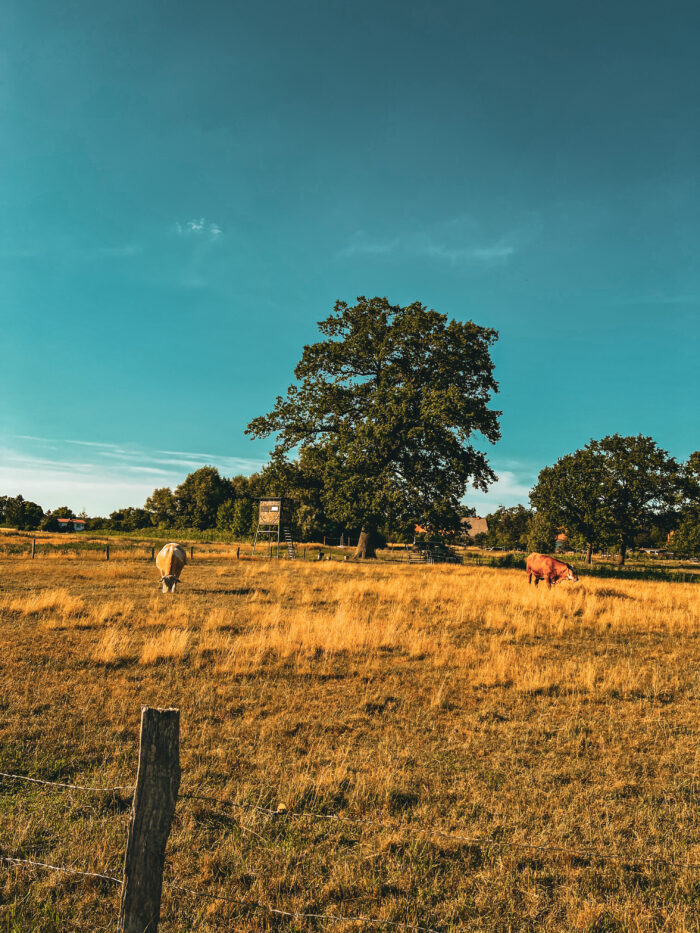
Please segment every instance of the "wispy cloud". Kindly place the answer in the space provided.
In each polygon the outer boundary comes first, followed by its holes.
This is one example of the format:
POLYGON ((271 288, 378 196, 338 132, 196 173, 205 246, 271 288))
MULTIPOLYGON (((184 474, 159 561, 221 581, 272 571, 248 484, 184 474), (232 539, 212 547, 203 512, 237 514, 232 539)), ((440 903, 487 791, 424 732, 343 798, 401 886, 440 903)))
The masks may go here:
POLYGON ((437 226, 429 230, 409 231, 390 236, 377 236, 360 229, 352 234, 347 244, 336 253, 336 259, 342 260, 356 257, 428 259, 455 266, 462 265, 486 266, 503 264, 513 258, 519 251, 525 239, 521 230, 490 239, 479 230, 477 225, 464 219, 458 218, 437 226))
POLYGON ((218 223, 208 222, 203 218, 194 218, 184 222, 177 221, 174 228, 179 236, 200 238, 210 240, 215 240, 219 238, 223 235, 223 229, 218 223))
POLYGON ((425 254, 445 261, 453 265, 458 265, 471 263, 494 264, 505 262, 517 253, 516 246, 503 243, 495 243, 489 246, 466 248, 459 248, 449 247, 443 244, 434 243, 428 245, 425 250, 425 254))
POLYGON ((14 435, 0 439, 0 494, 17 495, 39 502, 45 509, 67 504, 76 510, 84 508, 91 514, 106 514, 121 506, 142 504, 155 486, 174 486, 179 484, 188 473, 205 465, 214 465, 225 475, 249 474, 261 468, 264 462, 256 459, 196 452, 155 450, 132 444, 70 439, 61 440, 24 435, 14 435))

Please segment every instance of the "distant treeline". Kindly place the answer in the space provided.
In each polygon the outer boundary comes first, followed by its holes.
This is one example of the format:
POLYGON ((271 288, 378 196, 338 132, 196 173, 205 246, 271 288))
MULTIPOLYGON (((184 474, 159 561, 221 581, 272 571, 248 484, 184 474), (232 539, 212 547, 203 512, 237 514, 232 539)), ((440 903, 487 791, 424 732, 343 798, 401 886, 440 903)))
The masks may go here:
MULTIPOLYGON (((616 488, 623 489, 626 509, 613 510, 615 492, 606 492, 606 474, 597 458, 610 458, 608 450, 591 456, 592 444, 544 469, 529 496, 536 509, 519 505, 509 508, 502 507, 487 515, 488 532, 477 535, 471 542, 482 547, 518 551, 553 551, 559 542, 563 549, 587 552, 606 550, 620 554, 622 540, 626 549, 650 548, 668 551, 680 557, 700 556, 700 454, 693 454, 686 464, 677 465, 648 438, 615 438, 604 439, 617 455, 616 488)), ((142 507, 124 507, 105 517, 76 516, 68 505, 46 512, 37 504, 19 497, 0 497, 0 524, 24 530, 60 531, 59 518, 82 518, 88 531, 189 534, 245 541, 254 534, 257 522, 257 499, 267 496, 287 495, 285 523, 290 526, 297 541, 317 541, 327 537, 357 537, 358 529, 341 526, 325 513, 321 486, 295 462, 271 465, 250 476, 222 477, 217 469, 209 465, 192 472, 177 488, 156 488, 142 507)), ((387 524, 379 529, 382 539, 407 543, 415 539, 415 522, 402 525, 387 524)), ((422 537, 455 539, 455 532, 441 533, 437 529, 423 533, 422 537)), ((461 517, 474 515, 474 510, 462 506, 461 517)))
MULTIPOLYGON (((285 523, 292 528, 297 540, 308 541, 322 540, 324 536, 338 538, 342 535, 357 539, 358 530, 342 526, 330 519, 322 506, 319 491, 312 483, 303 484, 296 464, 287 464, 281 467, 270 466, 250 476, 223 477, 215 467, 205 466, 189 474, 175 490, 168 487, 155 488, 142 507, 126 507, 113 511, 107 516, 89 517, 86 513, 77 514, 67 505, 45 512, 39 504, 17 497, 0 496, 0 524, 23 530, 41 530, 55 532, 62 530, 59 519, 79 518, 85 521, 85 531, 140 532, 151 530, 179 532, 195 532, 195 536, 208 532, 240 541, 252 537, 256 531, 259 497, 286 495, 289 499, 285 504, 285 523)), ((381 529, 385 535, 396 541, 413 540, 413 526, 381 529)))

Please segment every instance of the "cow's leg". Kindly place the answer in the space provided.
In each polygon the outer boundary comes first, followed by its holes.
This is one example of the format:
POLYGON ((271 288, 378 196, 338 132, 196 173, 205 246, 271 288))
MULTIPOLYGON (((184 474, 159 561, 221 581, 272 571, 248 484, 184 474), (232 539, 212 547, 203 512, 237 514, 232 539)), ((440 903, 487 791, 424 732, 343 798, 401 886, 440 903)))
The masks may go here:
POLYGON ((527 577, 528 575, 528 585, 530 585, 532 581, 532 573, 528 571, 527 577))
POLYGON ((537 575, 538 574, 534 574, 534 583, 535 587, 537 587, 540 579, 537 575))
POLYGON ((551 590, 552 583, 552 579, 551 575, 548 574, 546 578, 547 584, 547 588, 551 590))

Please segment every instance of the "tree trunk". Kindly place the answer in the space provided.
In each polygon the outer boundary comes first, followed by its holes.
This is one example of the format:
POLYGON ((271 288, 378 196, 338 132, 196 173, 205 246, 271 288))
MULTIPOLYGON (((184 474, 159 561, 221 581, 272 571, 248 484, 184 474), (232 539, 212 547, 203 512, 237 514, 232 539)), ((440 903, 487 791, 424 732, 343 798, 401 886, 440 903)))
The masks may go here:
POLYGON ((587 544, 587 547, 585 561, 587 564, 591 564, 592 562, 593 543, 589 541, 587 544))
POLYGON ((625 564, 627 545, 626 539, 622 538, 620 544, 620 552, 618 562, 619 566, 623 566, 625 564))
POLYGON ((376 558, 374 529, 362 528, 357 546, 353 556, 354 559, 372 559, 376 558))

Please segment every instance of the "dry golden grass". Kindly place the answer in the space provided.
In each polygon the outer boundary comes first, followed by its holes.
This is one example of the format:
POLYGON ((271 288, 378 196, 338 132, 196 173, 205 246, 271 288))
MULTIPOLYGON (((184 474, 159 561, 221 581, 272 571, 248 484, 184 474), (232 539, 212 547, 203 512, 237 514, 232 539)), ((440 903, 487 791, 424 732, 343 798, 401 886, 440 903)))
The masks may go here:
MULTIPOLYGON (((0 769, 81 783, 122 784, 134 780, 140 704, 181 706, 183 790, 226 800, 322 811, 390 822, 397 830, 306 820, 277 820, 204 802, 180 801, 169 847, 166 873, 180 884, 300 911, 369 916, 450 930, 698 931, 699 871, 628 860, 649 855, 698 864, 698 709, 700 590, 695 585, 587 579, 548 590, 527 586, 524 572, 455 567, 247 561, 187 565, 175 597, 156 592, 157 573, 148 562, 0 561, 0 769), (422 833, 428 826, 472 837, 618 852, 622 861, 599 861, 517 849, 485 848, 422 833)), ((0 849, 31 858, 120 874, 129 800, 89 799, 0 782, 0 849)), ((112 929, 118 897, 113 888, 0 868, 0 930, 112 929)), ((287 921, 218 902, 202 902, 165 890, 163 931, 332 929, 320 923, 287 921)), ((333 930, 359 929, 339 922, 333 930)))

